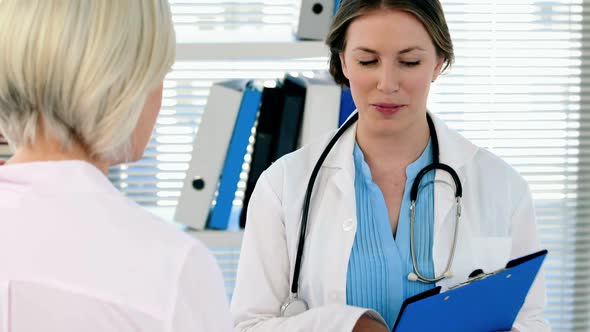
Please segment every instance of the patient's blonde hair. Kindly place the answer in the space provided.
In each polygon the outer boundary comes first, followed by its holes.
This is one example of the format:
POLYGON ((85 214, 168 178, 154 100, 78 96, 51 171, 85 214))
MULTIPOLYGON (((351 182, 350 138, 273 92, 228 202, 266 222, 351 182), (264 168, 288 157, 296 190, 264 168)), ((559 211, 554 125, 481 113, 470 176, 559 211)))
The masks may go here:
POLYGON ((44 128, 57 138, 66 149, 74 142, 82 144, 93 157, 110 161, 126 161, 129 150, 130 138, 142 111, 147 97, 162 81, 175 60, 175 38, 168 0, 0 0, 0 130, 14 147, 35 143, 38 135, 40 113, 44 121, 44 128))

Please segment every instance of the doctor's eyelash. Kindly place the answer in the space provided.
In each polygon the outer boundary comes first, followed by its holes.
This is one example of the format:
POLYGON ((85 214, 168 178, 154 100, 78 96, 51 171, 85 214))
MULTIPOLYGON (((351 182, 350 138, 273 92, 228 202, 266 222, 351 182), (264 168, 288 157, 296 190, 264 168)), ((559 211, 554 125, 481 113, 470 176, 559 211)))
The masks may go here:
POLYGON ((363 66, 366 66, 371 65, 377 63, 377 60, 364 61, 360 61, 359 59, 358 63, 363 66))
POLYGON ((405 61, 400 62, 405 66, 409 67, 413 67, 417 66, 422 62, 420 61, 411 61, 413 62, 405 61))

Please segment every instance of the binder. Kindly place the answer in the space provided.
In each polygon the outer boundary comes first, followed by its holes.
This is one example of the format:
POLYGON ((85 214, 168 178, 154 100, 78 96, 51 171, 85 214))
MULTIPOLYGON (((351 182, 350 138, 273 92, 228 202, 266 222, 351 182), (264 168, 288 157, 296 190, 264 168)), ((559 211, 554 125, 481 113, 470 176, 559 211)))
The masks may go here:
POLYGON ((286 74, 282 84, 277 82, 277 88, 265 88, 257 127, 250 171, 247 182, 243 206, 240 217, 240 227, 245 227, 247 214, 247 205, 256 183, 261 173, 272 163, 284 155, 293 151, 298 147, 305 109, 307 84, 306 80, 286 74))
POLYGON ((341 93, 340 110, 339 121, 338 126, 340 127, 352 113, 356 108, 349 88, 343 88, 341 93))
POLYGON ((283 84, 285 96, 283 113, 281 119, 277 144, 276 149, 273 156, 273 160, 277 160, 284 155, 293 151, 296 149, 301 128, 306 92, 305 82, 301 79, 290 75, 286 75, 283 84))
POLYGON ((198 230, 205 228, 215 193, 217 189, 221 172, 240 106, 245 86, 248 81, 242 80, 234 80, 214 84, 211 88, 198 131, 194 140, 192 156, 175 213, 175 220, 183 224, 198 230))
POLYGON ((278 81, 276 87, 265 87, 262 92, 261 103, 256 130, 251 162, 244 195, 243 205, 240 216, 240 227, 245 227, 249 200, 258 179, 264 170, 270 166, 275 160, 273 159, 279 134, 279 125, 283 112, 285 95, 282 82, 278 81))
POLYGON ((335 0, 301 0, 301 4, 299 16, 299 21, 296 33, 297 38, 308 40, 324 40, 328 33, 335 9, 335 0))
POLYGON ((440 293, 440 286, 407 299, 403 304, 394 327, 393 331, 397 332, 416 331, 509 331, 525 301, 526 297, 547 254, 547 249, 510 261, 505 268, 491 273, 478 275, 456 286, 450 288, 445 293, 440 293))
POLYGON ((249 141, 259 108, 261 97, 261 92, 257 88, 250 84, 248 84, 245 90, 236 122, 228 149, 226 159, 222 171, 215 205, 212 209, 208 227, 214 229, 227 229, 240 176, 249 141))
POLYGON ((305 78, 306 86, 306 92, 301 133, 298 146, 300 147, 310 143, 323 135, 332 131, 338 128, 340 108, 341 89, 326 71, 321 73, 316 73, 316 77, 312 78, 305 78))

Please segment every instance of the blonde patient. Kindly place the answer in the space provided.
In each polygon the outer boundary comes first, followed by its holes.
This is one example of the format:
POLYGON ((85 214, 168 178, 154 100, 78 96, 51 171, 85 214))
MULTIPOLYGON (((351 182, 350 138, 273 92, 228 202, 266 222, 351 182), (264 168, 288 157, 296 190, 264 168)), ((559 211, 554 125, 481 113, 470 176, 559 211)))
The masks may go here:
POLYGON ((163 80, 175 60, 175 38, 169 5, 165 0, 0 0, 0 129, 16 152, 0 170, 0 331, 231 331, 230 316, 221 273, 210 253, 203 245, 150 214, 116 190, 106 176, 111 166, 140 159, 151 135, 161 105, 163 80))

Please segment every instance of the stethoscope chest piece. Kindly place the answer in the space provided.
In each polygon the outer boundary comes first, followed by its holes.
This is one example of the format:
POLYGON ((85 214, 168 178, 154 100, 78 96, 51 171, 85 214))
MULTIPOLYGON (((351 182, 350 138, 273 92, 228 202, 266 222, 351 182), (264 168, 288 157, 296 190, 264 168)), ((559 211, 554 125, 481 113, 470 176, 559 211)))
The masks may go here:
POLYGON ((306 302, 302 299, 298 298, 296 295, 292 295, 286 303, 281 306, 281 317, 290 317, 295 316, 304 312, 308 310, 308 306, 306 302))

